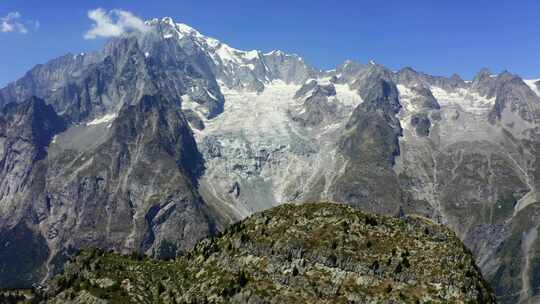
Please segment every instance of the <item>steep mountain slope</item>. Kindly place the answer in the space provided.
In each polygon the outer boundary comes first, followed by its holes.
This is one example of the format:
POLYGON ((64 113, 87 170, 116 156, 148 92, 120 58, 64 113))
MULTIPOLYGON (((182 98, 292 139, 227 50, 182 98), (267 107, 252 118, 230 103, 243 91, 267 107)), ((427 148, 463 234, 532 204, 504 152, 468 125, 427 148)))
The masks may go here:
POLYGON ((0 250, 0 259, 2 266, 0 270, 0 285, 13 288, 28 285, 39 280, 45 272, 44 267, 49 251, 45 238, 41 235, 33 233, 40 219, 40 215, 34 203, 43 191, 43 172, 47 146, 56 132, 60 132, 65 129, 65 122, 42 100, 35 97, 17 104, 13 103, 6 106, 0 113, 0 140, 1 146, 0 159, 0 195, 2 202, 0 206, 1 213, 0 222, 0 238, 3 245, 0 250))
MULTIPOLYGON (((31 70, 22 78, 0 90, 1 116, 0 237, 2 278, 24 277, 22 285, 38 282, 56 272, 71 251, 88 246, 167 257, 190 249, 199 239, 255 212, 286 202, 342 201, 362 210, 386 214, 418 213, 450 226, 472 251, 485 276, 493 283, 498 296, 506 303, 525 302, 538 296, 540 252, 537 236, 539 124, 540 102, 538 81, 524 80, 506 71, 496 76, 484 69, 469 83, 455 75, 450 78, 427 75, 408 68, 393 72, 376 63, 362 64, 348 61, 330 71, 320 71, 308 66, 300 56, 280 52, 240 51, 169 18, 148 20, 149 32, 132 32, 109 41, 103 50, 91 54, 67 55, 31 70), (20 253, 28 254, 28 268, 9 262, 20 253), (33 111, 26 100, 41 100, 40 111, 33 111)), ((0 286, 9 286, 7 278, 0 286)))
POLYGON ((526 286, 534 286, 539 283, 530 276, 533 272, 528 261, 537 254, 532 251, 519 249, 532 247, 536 239, 526 237, 529 231, 533 237, 537 227, 533 224, 523 226, 523 217, 534 217, 535 213, 525 209, 537 205, 537 178, 536 169, 538 138, 537 129, 540 98, 518 77, 507 72, 494 76, 485 70, 480 72, 467 89, 445 89, 432 85, 431 90, 442 109, 426 110, 414 104, 414 93, 402 86, 402 103, 406 104, 402 119, 405 130, 401 141, 402 153, 397 169, 413 195, 423 200, 438 204, 433 206, 440 211, 441 220, 451 226, 472 250, 484 272, 492 280, 501 299, 510 303, 527 300, 534 292, 526 286), (423 115, 429 118, 432 125, 428 136, 420 136, 411 124, 413 115, 423 115))
POLYGON ((7 286, 21 284, 11 278, 21 276, 21 271, 40 272, 21 285, 26 286, 37 281, 36 277, 59 269, 69 252, 77 248, 91 246, 114 249, 120 252, 142 251, 159 256, 175 255, 175 252, 162 252, 169 242, 175 244, 175 250, 187 250, 199 239, 215 231, 215 218, 201 200, 195 189, 197 177, 203 169, 203 161, 197 150, 187 123, 179 109, 161 97, 144 96, 137 104, 124 106, 113 122, 92 123, 85 126, 75 125, 53 137, 54 132, 62 131, 64 125, 51 108, 39 100, 5 106, 3 120, 20 123, 16 126, 4 126, 7 133, 3 144, 2 217, 3 246, 2 251, 4 265, 2 278, 7 286), (34 242, 36 247, 25 251, 26 242, 34 242), (22 117, 10 117, 14 113, 27 115, 22 117), (13 107, 23 108, 22 110, 9 111, 13 107), (20 261, 20 265, 10 261, 20 261), (20 254, 29 256, 23 259, 20 254))
POLYGON ((423 218, 409 217, 400 219, 369 215, 339 204, 307 204, 302 206, 284 205, 255 215, 229 228, 219 237, 202 241, 187 255, 171 261, 138 260, 97 250, 81 252, 69 265, 64 273, 53 280, 46 294, 48 303, 124 303, 128 302, 175 303, 211 302, 216 303, 459 303, 495 303, 495 297, 478 270, 470 253, 450 230, 423 218))

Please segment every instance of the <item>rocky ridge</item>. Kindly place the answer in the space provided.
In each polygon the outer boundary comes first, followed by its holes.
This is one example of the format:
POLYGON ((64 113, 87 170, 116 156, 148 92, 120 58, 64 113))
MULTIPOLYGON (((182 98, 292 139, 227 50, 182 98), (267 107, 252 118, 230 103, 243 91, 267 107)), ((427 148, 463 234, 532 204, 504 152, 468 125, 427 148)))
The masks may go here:
POLYGON ((46 293, 46 303, 114 303, 137 302, 166 303, 312 303, 495 303, 494 295, 482 277, 470 253, 450 230, 420 217, 392 218, 362 213, 344 205, 334 204, 307 204, 302 206, 284 205, 254 215, 228 228, 220 236, 202 241, 184 256, 168 261, 155 261, 108 253, 100 250, 85 250, 70 262, 63 273, 52 281, 46 293))

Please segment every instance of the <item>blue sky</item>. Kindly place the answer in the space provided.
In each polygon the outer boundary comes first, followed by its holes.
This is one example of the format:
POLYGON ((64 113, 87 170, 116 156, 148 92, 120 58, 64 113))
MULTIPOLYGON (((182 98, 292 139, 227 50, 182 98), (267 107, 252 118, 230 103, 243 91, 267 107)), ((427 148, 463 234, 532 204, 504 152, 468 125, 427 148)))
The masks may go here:
POLYGON ((393 69, 409 66, 434 75, 450 75, 454 72, 469 80, 481 67, 489 67, 494 73, 505 69, 528 78, 540 78, 540 0, 510 1, 441 1, 430 0, 344 1, 280 1, 237 0, 233 1, 178 0, 172 1, 131 1, 1 0, 0 8, 0 87, 21 76, 33 66, 69 52, 76 53, 98 49, 105 40, 101 38, 91 40, 83 39, 93 22, 87 17, 88 11, 97 8, 127 10, 145 19, 155 17, 172 16, 176 21, 189 24, 208 36, 214 37, 240 49, 260 49, 264 51, 279 49, 300 54, 309 63, 320 68, 329 69, 349 58, 364 62, 372 59, 393 69), (8 28, 2 25, 5 20, 11 25, 21 25, 8 28))

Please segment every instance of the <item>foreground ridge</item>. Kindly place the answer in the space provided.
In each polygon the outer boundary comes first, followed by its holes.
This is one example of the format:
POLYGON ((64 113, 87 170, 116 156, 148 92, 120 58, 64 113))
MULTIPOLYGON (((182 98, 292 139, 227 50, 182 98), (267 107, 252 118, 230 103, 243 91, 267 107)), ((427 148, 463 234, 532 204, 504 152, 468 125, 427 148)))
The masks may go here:
POLYGON ((218 237, 202 240, 191 252, 174 260, 161 261, 109 253, 99 250, 84 250, 69 263, 63 273, 52 280, 47 289, 44 301, 48 303, 123 303, 130 302, 153 303, 430 303, 495 303, 494 295, 475 265, 472 255, 449 229, 417 216, 394 218, 364 213, 340 204, 318 203, 301 205, 286 204, 254 215, 230 227, 218 237))

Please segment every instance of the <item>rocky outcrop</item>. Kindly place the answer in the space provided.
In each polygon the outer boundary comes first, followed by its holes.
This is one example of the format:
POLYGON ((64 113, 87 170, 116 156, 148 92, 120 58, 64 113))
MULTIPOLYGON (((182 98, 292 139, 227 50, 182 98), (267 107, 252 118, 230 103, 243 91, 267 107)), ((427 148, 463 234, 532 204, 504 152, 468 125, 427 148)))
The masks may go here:
POLYGON ((412 101, 414 104, 419 106, 423 110, 436 110, 440 109, 440 106, 430 89, 427 87, 419 85, 415 85, 410 88, 415 95, 412 101))
POLYGON ((296 93, 294 98, 301 99, 303 112, 293 115, 293 120, 297 122, 304 127, 311 127, 318 126, 325 122, 329 124, 335 121, 336 112, 338 111, 336 103, 329 101, 329 97, 336 96, 336 89, 332 83, 324 84, 318 84, 317 81, 313 80, 303 85, 296 93))
POLYGON ((339 142, 339 152, 345 156, 348 162, 341 175, 337 177, 332 186, 332 191, 334 200, 345 201, 364 210, 369 210, 381 213, 391 214, 397 211, 402 202, 397 176, 392 169, 394 159, 399 153, 398 137, 401 133, 400 121, 395 117, 400 108, 397 88, 390 78, 390 72, 378 65, 370 65, 350 86, 356 89, 363 101, 352 113, 346 125, 345 130, 339 142))
POLYGON ((440 76, 434 76, 419 72, 415 70, 410 67, 406 67, 393 74, 393 79, 396 84, 400 84, 404 85, 408 87, 416 87, 414 86, 424 87, 435 86, 451 91, 461 88, 465 88, 467 85, 456 73, 449 78, 440 76))
POLYGON ((345 62, 336 68, 335 72, 330 72, 331 76, 335 76, 337 77, 339 82, 346 83, 357 77, 359 73, 367 67, 367 66, 358 62, 351 60, 346 60, 345 62))
POLYGON ((338 204, 309 204, 301 206, 284 205, 255 215, 230 227, 218 237, 202 241, 188 254, 175 260, 158 262, 146 259, 140 260, 96 250, 84 251, 74 258, 63 273, 52 281, 42 301, 49 303, 107 303, 115 301, 141 301, 171 303, 186 303, 210 301, 217 303, 306 303, 317 302, 332 303, 344 301, 350 303, 495 303, 494 295, 476 267, 472 256, 451 231, 426 219, 410 216, 398 219, 366 214, 338 204))
POLYGON ((499 84, 497 90, 495 104, 489 115, 492 122, 499 120, 503 120, 503 123, 510 124, 520 123, 511 115, 504 115, 505 110, 516 114, 528 123, 538 123, 540 118, 540 97, 535 94, 523 81, 522 79, 505 71, 496 78, 499 84))

